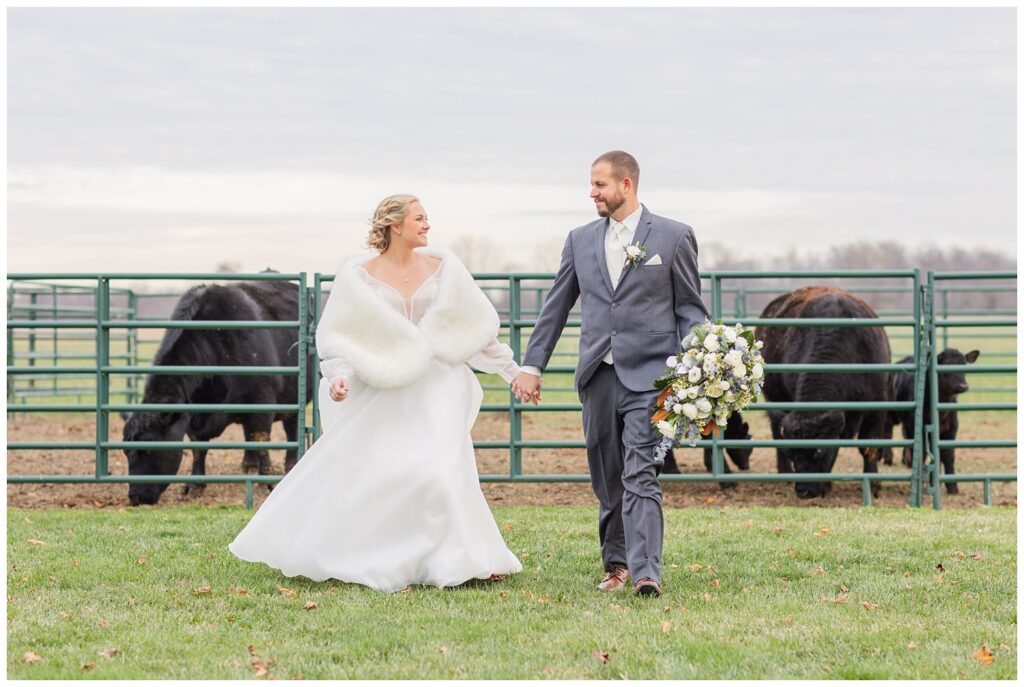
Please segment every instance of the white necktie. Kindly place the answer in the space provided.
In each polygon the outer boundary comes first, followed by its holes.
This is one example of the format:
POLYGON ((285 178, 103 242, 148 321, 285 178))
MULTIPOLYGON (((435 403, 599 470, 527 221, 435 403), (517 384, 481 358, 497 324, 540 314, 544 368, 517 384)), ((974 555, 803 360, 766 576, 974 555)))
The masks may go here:
MULTIPOLYGON (((612 229, 606 241, 606 259, 613 290, 617 287, 625 260, 624 235, 628 228, 623 224, 612 220, 612 229)), ((613 356, 610 349, 602 360, 609 364, 613 364, 613 356)))
POLYGON ((627 229, 625 225, 619 222, 613 221, 611 234, 606 242, 606 257, 609 275, 611 279, 613 290, 616 288, 620 277, 625 260, 625 249, 623 241, 623 237, 627 229))

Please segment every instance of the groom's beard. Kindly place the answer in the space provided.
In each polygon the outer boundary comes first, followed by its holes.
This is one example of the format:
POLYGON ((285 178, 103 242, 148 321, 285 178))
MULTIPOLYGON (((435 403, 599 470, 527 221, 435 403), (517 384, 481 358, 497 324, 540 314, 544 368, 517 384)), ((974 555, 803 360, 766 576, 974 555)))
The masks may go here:
POLYGON ((598 214, 601 217, 607 217, 611 215, 624 205, 625 201, 625 196, 620 196, 616 198, 606 198, 604 201, 604 209, 602 209, 600 205, 596 205, 598 214))

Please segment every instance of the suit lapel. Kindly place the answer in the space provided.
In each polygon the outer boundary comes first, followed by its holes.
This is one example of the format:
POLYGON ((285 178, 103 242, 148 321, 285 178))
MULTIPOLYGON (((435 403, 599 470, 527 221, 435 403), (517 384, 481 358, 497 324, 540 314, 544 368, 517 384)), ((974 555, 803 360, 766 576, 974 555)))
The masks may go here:
MULTIPOLYGON (((652 223, 651 215, 645 206, 641 205, 642 209, 641 217, 634 235, 631 245, 638 244, 645 244, 651 229, 652 223)), ((635 266, 628 263, 624 263, 623 272, 620 276, 618 288, 621 288, 623 281, 627 278, 629 274, 640 268, 640 264, 635 266)), ((652 256, 644 257, 645 260, 652 256)))
POLYGON ((605 241, 608 225, 608 220, 597 224, 594 244, 596 257, 599 271, 610 293, 614 291, 611 281, 607 265, 607 261, 605 251, 605 241))

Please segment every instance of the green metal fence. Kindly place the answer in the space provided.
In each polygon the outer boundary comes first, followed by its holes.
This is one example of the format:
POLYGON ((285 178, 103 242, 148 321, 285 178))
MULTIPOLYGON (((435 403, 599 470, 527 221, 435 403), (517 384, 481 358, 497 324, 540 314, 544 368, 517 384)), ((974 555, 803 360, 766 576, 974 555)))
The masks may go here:
MULTIPOLYGON (((313 394, 313 425, 305 427, 305 384, 319 384, 319 370, 307 381, 303 361, 315 354, 313 329, 307 327, 307 310, 316 323, 331 275, 314 274, 312 287, 306 286, 306 274, 116 274, 89 275, 13 274, 8 276, 10 285, 57 280, 87 280, 95 296, 94 319, 70 319, 65 312, 43 320, 33 314, 23 319, 8 315, 8 412, 96 412, 96 439, 91 442, 8 442, 8 451, 43 449, 92 449, 96 455, 94 476, 8 475, 8 482, 177 482, 233 482, 246 484, 246 505, 252 507, 253 485, 282 479, 275 475, 165 476, 109 475, 108 451, 132 447, 165 448, 221 448, 298 449, 299 456, 320 433, 317 393, 313 394), (136 279, 175 280, 268 280, 297 282, 300 292, 300 316, 297 322, 175 321, 137 318, 137 299, 121 314, 110 308, 111 282, 136 279), (139 331, 173 328, 297 328, 299 344, 299 364, 294 367, 174 367, 145 365, 138 353, 139 331), (108 440, 110 411, 174 411, 196 412, 298 412, 300 435, 296 442, 128 442, 108 440), (186 374, 195 372, 226 374, 299 374, 299 394, 295 404, 266 406, 248 405, 142 404, 132 395, 123 403, 113 403, 112 375, 138 380, 145 374, 186 374), (14 332, 47 333, 57 342, 57 331, 93 330, 95 343, 94 365, 69 365, 58 356, 47 366, 18 364, 10 346, 14 332), (35 375, 63 376, 89 374, 95 381, 95 403, 11 404, 12 377, 35 375), (110 345, 119 329, 134 335, 133 364, 113 366, 110 345)), ((916 390, 913 402, 865 402, 838 404, 757 402, 750 410, 915 410, 915 440, 766 440, 726 441, 715 435, 696 444, 712 448, 712 471, 707 474, 662 475, 664 481, 741 482, 860 481, 865 506, 871 503, 871 482, 892 481, 910 482, 909 505, 920 506, 926 493, 939 508, 938 485, 948 481, 983 481, 986 504, 991 502, 991 482, 1016 480, 1016 474, 939 475, 937 459, 926 463, 926 456, 944 446, 995 447, 1016 446, 1016 440, 939 442, 936 414, 946 406, 923 407, 924 375, 955 371, 934 369, 938 336, 948 343, 950 327, 1016 327, 1016 319, 1004 317, 963 319, 963 315, 980 315, 988 313, 949 313, 948 294, 957 289, 939 284, 969 280, 1016 280, 1016 273, 930 273, 924 285, 917 270, 881 271, 773 272, 724 271, 701 273, 708 286, 711 316, 754 326, 886 327, 912 344, 912 364, 766 366, 766 373, 801 370, 834 373, 907 371, 915 374, 916 390), (912 299, 911 311, 881 312, 879 319, 859 320, 757 319, 746 310, 751 294, 777 293, 795 288, 791 283, 766 286, 730 286, 730 282, 778 279, 868 281, 892 279, 903 283, 892 286, 843 286, 856 293, 883 290, 906 293, 912 299), (733 447, 825 447, 911 447, 914 461, 909 473, 724 473, 723 449, 733 447), (943 317, 937 317, 936 295, 941 299, 943 317), (722 305, 726 296, 734 302, 727 311, 722 305)), ((508 475, 481 474, 481 481, 530 482, 565 482, 590 481, 586 474, 534 474, 523 472, 523 450, 565 448, 584 449, 584 442, 523 439, 523 414, 535 412, 580 412, 580 403, 519 404, 504 385, 484 388, 503 395, 501 402, 483 404, 481 413, 508 413, 508 441, 475 442, 475 448, 508 450, 508 475)), ((518 361, 553 275, 546 273, 476 274, 479 285, 498 302, 503 331, 518 361)), ((545 374, 572 378, 574 364, 560 364, 562 359, 574 359, 580 322, 575 316, 567 324, 563 349, 545 374)), ((1016 403, 956 405, 959 410, 1016 410, 1016 403)), ((1017 371, 1015 365, 971 365, 970 373, 1017 371)), ((10 309, 14 291, 8 286, 9 313, 38 313, 10 309)), ((570 391, 572 386, 545 386, 545 391, 570 391)), ((1008 285, 990 285, 991 290, 1008 290, 1008 285)), ((139 394, 138 381, 128 388, 139 394)))

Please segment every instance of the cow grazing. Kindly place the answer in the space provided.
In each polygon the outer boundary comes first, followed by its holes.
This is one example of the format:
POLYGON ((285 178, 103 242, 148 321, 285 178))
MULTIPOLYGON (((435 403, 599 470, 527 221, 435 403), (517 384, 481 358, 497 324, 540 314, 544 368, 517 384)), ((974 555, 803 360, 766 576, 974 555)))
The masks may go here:
MULTIPOLYGON (((887 364, 891 362, 890 346, 883 327, 785 327, 759 326, 754 335, 764 341, 763 356, 767 364, 887 364)), ((766 375, 763 391, 766 400, 772 402, 826 402, 887 401, 890 397, 889 374, 868 372, 844 373, 785 372, 766 375)), ((769 411, 772 435, 776 439, 879 439, 884 438, 887 421, 886 411, 829 411, 769 411)), ((832 287, 807 287, 777 297, 762 311, 761 318, 877 318, 876 314, 866 303, 844 290, 832 287)), ((781 448, 777 449, 778 472, 831 472, 839 448, 781 448)), ((823 496, 831 490, 831 482, 795 482, 797 497, 810 498, 823 496)), ((861 448, 865 472, 877 472, 877 461, 888 452, 878 448, 861 448)), ((878 484, 874 481, 871 492, 878 494, 878 484)))
MULTIPOLYGON (((293 329, 182 330, 168 329, 153 360, 154 366, 175 365, 204 366, 238 365, 251 366, 295 366, 297 362, 297 332, 293 329)), ((298 396, 298 375, 153 374, 147 378, 142 403, 265 404, 296 403, 298 396)), ((281 282, 242 282, 230 285, 197 285, 186 292, 175 306, 171 320, 298 320, 298 285, 281 282)), ((269 441, 272 423, 281 420, 289 442, 297 439, 297 413, 236 413, 140 412, 128 416, 123 433, 124 441, 181 441, 186 434, 194 441, 207 441, 220 436, 229 424, 242 424, 246 441, 269 441)), ((182 449, 128 449, 127 454, 129 475, 177 474, 182 458, 182 449)), ((130 505, 156 504, 168 483, 129 483, 130 505)), ((269 475, 269 456, 266 450, 245 450, 242 463, 243 471, 269 475)), ((206 449, 193 449, 192 475, 205 475, 206 449)), ((312 399, 313 361, 311 357, 307 374, 306 403, 312 399)), ((297 450, 288 449, 285 462, 286 472, 296 463, 297 450)), ((202 484, 186 485, 185 493, 194 495, 202 491, 202 484)))
MULTIPOLYGON (((737 411, 729 420, 722 433, 722 439, 729 440, 745 440, 750 439, 749 426, 743 419, 741 414, 737 411)), ((723 450, 739 470, 748 470, 752 448, 731 447, 723 450)), ((674 451, 670 451, 666 454, 665 462, 662 472, 666 474, 680 474, 674 451)), ((704 448, 704 464, 709 473, 712 469, 712 448, 704 448)), ((720 488, 725 489, 737 487, 736 482, 720 482, 720 488)), ((726 473, 731 473, 728 462, 723 460, 724 469, 726 473)))
MULTIPOLYGON (((970 390, 963 372, 944 373, 940 371, 938 377, 938 403, 956 403, 958 395, 970 390)), ((914 375, 900 371, 893 374, 891 378, 893 401, 914 401, 914 375)), ((980 354, 978 350, 973 350, 965 354, 954 348, 943 350, 937 357, 938 365, 963 365, 975 362, 980 354)), ((939 434, 941 440, 955 440, 958 430, 958 415, 956 410, 939 412, 939 434)), ((889 412, 890 427, 897 424, 901 425, 904 439, 914 439, 914 410, 889 412)), ((941 448, 940 459, 946 474, 950 475, 954 474, 955 448, 941 448)), ((930 420, 929 410, 931 398, 930 374, 925 380, 923 424, 928 424, 930 420)), ((901 462, 908 467, 912 465, 912 448, 904 447, 901 462)), ((958 485, 954 482, 949 482, 945 484, 948 494, 958 494, 958 485)), ((913 363, 913 357, 906 357, 900 363, 913 363)))

